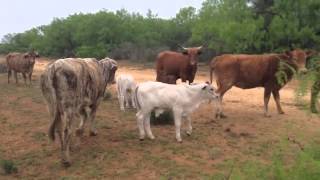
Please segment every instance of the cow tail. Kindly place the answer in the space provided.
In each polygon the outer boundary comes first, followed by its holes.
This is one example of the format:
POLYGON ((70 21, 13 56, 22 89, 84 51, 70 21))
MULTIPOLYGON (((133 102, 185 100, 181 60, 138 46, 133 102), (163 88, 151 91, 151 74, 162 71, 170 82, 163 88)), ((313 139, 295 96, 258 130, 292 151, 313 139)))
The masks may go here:
POLYGON ((212 84, 213 74, 213 69, 214 68, 210 67, 210 84, 212 84))
POLYGON ((47 101, 50 113, 50 115, 52 118, 51 123, 49 127, 48 133, 49 139, 51 139, 53 142, 55 139, 55 132, 56 126, 59 122, 60 118, 59 114, 59 110, 57 102, 57 99, 55 83, 54 82, 56 78, 55 73, 55 67, 53 66, 51 66, 48 70, 46 74, 47 75, 42 76, 40 81, 43 93, 44 94, 47 101))
POLYGON ((215 63, 217 59, 217 58, 216 56, 210 64, 210 84, 212 84, 212 83, 214 72, 215 63))
POLYGON ((134 98, 134 99, 138 112, 141 108, 141 106, 138 99, 138 90, 139 86, 138 85, 135 89, 134 98))

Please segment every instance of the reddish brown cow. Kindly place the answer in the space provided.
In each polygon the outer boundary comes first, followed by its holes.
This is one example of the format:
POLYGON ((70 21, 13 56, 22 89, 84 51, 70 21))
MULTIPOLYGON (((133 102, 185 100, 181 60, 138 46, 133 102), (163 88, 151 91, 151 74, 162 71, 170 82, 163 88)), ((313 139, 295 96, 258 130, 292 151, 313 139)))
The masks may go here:
POLYGON ((201 53, 202 46, 199 47, 187 48, 183 48, 183 50, 180 54, 179 52, 165 51, 158 54, 156 61, 156 71, 157 75, 156 80, 157 81, 165 83, 176 84, 176 80, 180 78, 181 78, 182 82, 186 82, 188 80, 190 85, 194 80, 197 69, 197 65, 198 57, 201 53))
POLYGON ((7 66, 8 72, 8 83, 10 83, 10 79, 12 71, 14 72, 15 80, 16 78, 16 83, 18 83, 17 73, 22 73, 25 82, 26 84, 26 79, 28 74, 29 81, 31 85, 31 78, 33 71, 33 67, 35 63, 35 58, 40 56, 38 54, 37 52, 31 51, 32 52, 24 53, 9 53, 6 57, 7 66))
POLYGON ((283 114, 284 113, 280 105, 280 99, 279 90, 292 78, 293 74, 289 67, 285 67, 284 71, 288 78, 286 82, 281 85, 277 82, 276 74, 278 71, 280 61, 287 63, 288 65, 296 70, 305 70, 305 65, 306 59, 309 53, 299 49, 290 52, 288 51, 282 54, 273 54, 255 55, 237 54, 233 55, 229 54, 219 56, 213 59, 210 64, 210 81, 212 84, 212 74, 214 73, 218 87, 217 91, 221 96, 220 101, 220 105, 216 114, 217 118, 224 117, 222 110, 222 100, 224 93, 234 86, 244 89, 259 87, 265 87, 264 96, 264 113, 268 118, 268 104, 271 94, 272 93, 277 106, 278 114, 283 114))

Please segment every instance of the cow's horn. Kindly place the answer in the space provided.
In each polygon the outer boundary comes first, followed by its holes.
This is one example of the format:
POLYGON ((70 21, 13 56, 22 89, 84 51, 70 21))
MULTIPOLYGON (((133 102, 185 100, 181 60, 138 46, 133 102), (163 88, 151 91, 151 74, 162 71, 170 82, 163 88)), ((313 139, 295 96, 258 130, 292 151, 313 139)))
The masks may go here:
POLYGON ((179 47, 184 50, 188 50, 188 49, 184 47, 179 44, 178 43, 178 47, 179 47))

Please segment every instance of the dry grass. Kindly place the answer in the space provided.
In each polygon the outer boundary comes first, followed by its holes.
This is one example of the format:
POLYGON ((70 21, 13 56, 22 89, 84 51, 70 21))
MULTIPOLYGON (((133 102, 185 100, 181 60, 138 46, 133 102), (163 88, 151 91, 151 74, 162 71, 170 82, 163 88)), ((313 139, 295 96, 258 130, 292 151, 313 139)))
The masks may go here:
MULTIPOLYGON (((213 105, 205 104, 198 109, 192 116, 194 129, 193 135, 189 137, 183 132, 183 144, 175 142, 174 127, 171 125, 151 126, 156 137, 154 141, 146 140, 142 142, 138 141, 138 132, 135 119, 135 112, 131 110, 124 112, 120 112, 114 86, 109 88, 112 94, 111 99, 103 102, 99 108, 97 115, 97 125, 100 134, 96 137, 90 137, 86 134, 81 143, 75 146, 72 155, 72 166, 66 170, 60 164, 58 141, 54 143, 49 142, 46 134, 49 123, 49 117, 38 84, 40 74, 47 63, 46 59, 36 63, 32 86, 7 84, 5 74, 0 75, 0 122, 1 126, 0 137, 0 159, 12 160, 18 169, 17 173, 10 175, 5 175, 0 171, 0 179, 36 179, 103 179, 107 178, 118 179, 197 179, 226 178, 233 167, 240 168, 246 162, 252 161, 267 165, 271 163, 274 150, 279 149, 281 142, 289 137, 305 145, 317 138, 320 126, 319 117, 310 115, 304 111, 299 110, 294 100, 293 88, 296 83, 291 83, 281 91, 283 109, 287 114, 278 116, 272 99, 270 104, 271 118, 263 118, 262 103, 263 90, 259 88, 250 90, 243 90, 234 88, 225 95, 225 111, 229 117, 222 120, 214 120, 213 115, 213 105)), ((118 73, 130 73, 140 82, 155 79, 155 73, 153 69, 139 65, 133 65, 126 62, 120 62, 118 73)), ((287 148, 282 150, 286 153, 286 162, 292 162, 296 152, 300 151, 299 146, 289 140, 287 148)), ((195 81, 205 81, 208 76, 206 66, 202 66, 195 81)))

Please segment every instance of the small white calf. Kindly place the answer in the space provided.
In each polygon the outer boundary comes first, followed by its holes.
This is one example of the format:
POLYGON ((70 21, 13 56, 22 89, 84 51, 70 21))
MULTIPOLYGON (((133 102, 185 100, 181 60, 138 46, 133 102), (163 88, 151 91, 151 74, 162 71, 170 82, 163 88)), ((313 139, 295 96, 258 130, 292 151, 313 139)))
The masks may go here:
POLYGON ((180 136, 181 122, 182 118, 185 118, 187 121, 187 134, 191 136, 192 128, 190 114, 202 103, 213 99, 217 99, 218 95, 215 93, 214 88, 210 85, 206 83, 197 84, 193 85, 185 85, 187 84, 175 85, 167 84, 159 82, 146 82, 138 85, 135 91, 135 99, 138 111, 136 115, 140 136, 140 140, 143 140, 145 136, 145 130, 149 139, 155 139, 150 128, 150 119, 151 111, 155 110, 157 115, 165 109, 169 109, 173 110, 176 133, 176 138, 178 142, 182 142, 181 135, 180 136))
POLYGON ((132 107, 135 108, 136 108, 136 106, 134 100, 134 94, 133 94, 136 87, 136 83, 134 81, 133 77, 130 75, 125 75, 121 74, 123 75, 118 76, 116 82, 117 80, 118 101, 119 99, 120 108, 123 112, 125 110, 124 106, 127 108, 129 108, 131 102, 132 107))

